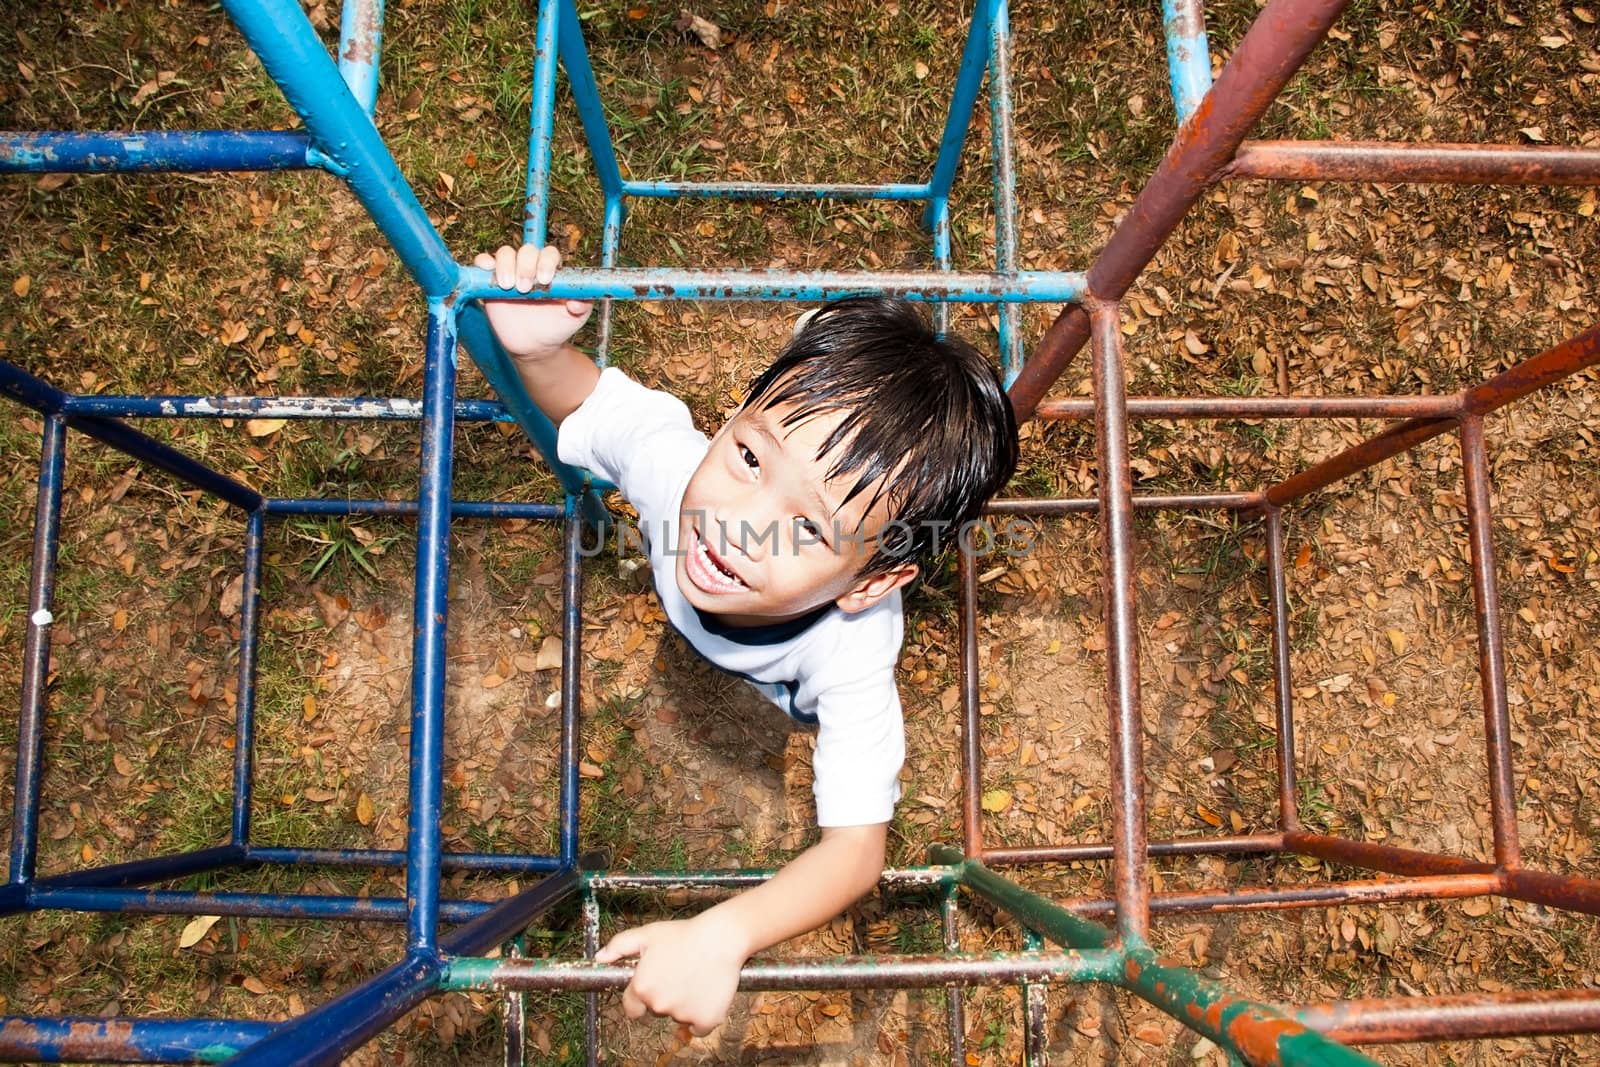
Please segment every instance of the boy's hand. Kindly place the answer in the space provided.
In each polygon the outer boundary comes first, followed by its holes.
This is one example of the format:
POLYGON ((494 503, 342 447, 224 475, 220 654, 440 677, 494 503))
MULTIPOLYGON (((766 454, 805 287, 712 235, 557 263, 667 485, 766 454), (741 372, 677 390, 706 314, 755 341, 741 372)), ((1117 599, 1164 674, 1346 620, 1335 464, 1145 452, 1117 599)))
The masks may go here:
POLYGON ((687 1024, 697 1037, 708 1033, 725 1020, 747 955, 739 943, 739 935, 708 912, 687 920, 655 923, 620 932, 595 955, 598 962, 609 963, 624 957, 637 956, 639 960, 632 979, 623 992, 623 1007, 629 1018, 639 1018, 648 1012, 687 1024))
MULTIPOLYGON (((512 356, 537 356, 559 351, 588 319, 593 304, 586 301, 510 301, 484 300, 483 305, 492 328, 502 344, 512 356)), ((556 246, 539 247, 525 243, 519 248, 501 246, 494 254, 480 253, 474 261, 478 268, 493 271, 493 282, 501 288, 526 293, 537 285, 548 285, 553 279, 562 259, 556 246)))

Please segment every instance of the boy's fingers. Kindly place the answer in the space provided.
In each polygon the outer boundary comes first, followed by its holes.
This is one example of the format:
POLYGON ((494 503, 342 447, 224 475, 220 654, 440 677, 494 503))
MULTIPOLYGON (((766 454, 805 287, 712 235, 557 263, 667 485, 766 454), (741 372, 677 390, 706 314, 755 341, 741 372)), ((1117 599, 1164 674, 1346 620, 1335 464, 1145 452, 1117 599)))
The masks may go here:
POLYGON ((474 260, 474 266, 480 269, 491 270, 493 269, 495 262, 493 254, 486 252, 482 252, 477 255, 474 260))
POLYGON ((516 251, 516 263, 517 287, 520 292, 528 292, 532 289, 539 270, 538 251, 534 246, 524 244, 516 251))
POLYGON ((647 941, 640 928, 633 928, 619 933, 597 952, 595 958, 597 962, 609 963, 625 957, 637 956, 644 948, 647 941))
POLYGON ((538 251, 537 263, 539 284, 548 284, 552 281, 559 266, 561 258, 559 249, 552 245, 547 245, 538 251))
POLYGON ((513 288, 516 283, 516 250, 508 246, 503 245, 496 252, 494 257, 495 283, 499 287, 507 289, 513 288))
POLYGON ((569 300, 567 303, 567 309, 569 313, 575 317, 581 317, 587 314, 591 307, 591 302, 578 300, 569 300))

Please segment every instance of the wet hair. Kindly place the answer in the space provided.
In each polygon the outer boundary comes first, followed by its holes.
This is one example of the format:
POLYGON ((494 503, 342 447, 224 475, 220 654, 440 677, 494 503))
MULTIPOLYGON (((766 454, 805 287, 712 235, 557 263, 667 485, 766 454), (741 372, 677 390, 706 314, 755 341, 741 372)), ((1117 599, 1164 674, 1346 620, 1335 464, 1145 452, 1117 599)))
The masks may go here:
POLYGON ((963 524, 978 517, 985 502, 1007 483, 1018 461, 1017 425, 995 367, 975 348, 955 335, 939 336, 914 304, 884 297, 851 297, 826 304, 806 322, 773 362, 750 386, 744 406, 762 411, 785 406, 780 425, 789 428, 826 412, 846 413, 819 448, 817 460, 833 457, 827 479, 855 478, 842 503, 868 493, 867 512, 886 499, 891 516, 861 574, 867 575, 930 556, 937 545, 952 542, 963 524))

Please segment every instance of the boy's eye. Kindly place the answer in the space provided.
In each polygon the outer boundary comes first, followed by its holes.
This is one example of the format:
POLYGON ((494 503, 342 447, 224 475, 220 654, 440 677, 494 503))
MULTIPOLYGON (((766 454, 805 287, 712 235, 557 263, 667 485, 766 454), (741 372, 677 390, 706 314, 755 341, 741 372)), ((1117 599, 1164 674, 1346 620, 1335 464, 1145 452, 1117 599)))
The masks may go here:
POLYGON ((760 465, 759 461, 752 451, 743 445, 739 445, 738 449, 740 457, 747 466, 753 470, 759 470, 760 465))
POLYGON ((805 518, 796 518, 795 523, 797 530, 815 543, 822 543, 822 529, 816 522, 805 518))

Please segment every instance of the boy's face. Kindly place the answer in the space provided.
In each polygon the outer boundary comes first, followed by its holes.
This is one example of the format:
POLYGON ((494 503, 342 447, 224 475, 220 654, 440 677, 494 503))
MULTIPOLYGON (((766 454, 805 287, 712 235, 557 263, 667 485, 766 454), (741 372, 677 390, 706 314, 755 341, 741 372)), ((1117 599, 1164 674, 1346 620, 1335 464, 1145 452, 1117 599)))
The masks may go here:
POLYGON ((786 429, 781 423, 789 408, 743 409, 720 430, 686 488, 680 516, 676 580, 688 602, 737 626, 785 621, 831 601, 847 611, 862 611, 916 575, 916 564, 901 564, 884 573, 860 577, 860 569, 876 550, 876 536, 891 517, 886 500, 866 511, 867 491, 840 507, 856 478, 852 474, 832 482, 825 477, 835 456, 817 459, 820 446, 846 414, 829 411, 786 429))

